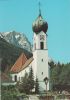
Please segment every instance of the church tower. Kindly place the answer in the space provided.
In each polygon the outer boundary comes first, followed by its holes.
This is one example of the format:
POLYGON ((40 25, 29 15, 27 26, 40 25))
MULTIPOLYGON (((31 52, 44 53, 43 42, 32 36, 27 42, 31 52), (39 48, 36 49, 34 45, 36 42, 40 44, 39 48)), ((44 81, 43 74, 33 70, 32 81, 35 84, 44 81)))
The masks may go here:
MULTIPOLYGON (((40 87, 40 90, 46 90, 46 86, 44 80, 47 76, 47 79, 49 79, 49 73, 48 58, 48 52, 47 41, 47 37, 48 23, 45 21, 44 20, 41 14, 41 10, 39 8, 39 16, 37 18, 33 23, 32 28, 34 33, 33 40, 33 55, 34 61, 33 62, 34 76, 38 78, 40 87)), ((47 90, 49 90, 49 81, 47 84, 47 90)))

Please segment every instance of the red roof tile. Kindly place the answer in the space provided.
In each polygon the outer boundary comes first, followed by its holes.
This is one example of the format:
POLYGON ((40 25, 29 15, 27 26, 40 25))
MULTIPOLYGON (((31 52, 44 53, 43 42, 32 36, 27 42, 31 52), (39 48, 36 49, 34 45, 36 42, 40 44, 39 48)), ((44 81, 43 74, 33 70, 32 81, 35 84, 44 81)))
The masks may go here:
POLYGON ((22 69, 23 64, 24 65, 27 60, 27 59, 24 53, 22 53, 17 60, 13 66, 12 65, 11 72, 17 72, 21 69, 22 69))
POLYGON ((27 68, 29 64, 33 61, 33 57, 31 57, 31 58, 26 61, 26 62, 19 71, 20 71, 26 68, 26 66, 27 68))

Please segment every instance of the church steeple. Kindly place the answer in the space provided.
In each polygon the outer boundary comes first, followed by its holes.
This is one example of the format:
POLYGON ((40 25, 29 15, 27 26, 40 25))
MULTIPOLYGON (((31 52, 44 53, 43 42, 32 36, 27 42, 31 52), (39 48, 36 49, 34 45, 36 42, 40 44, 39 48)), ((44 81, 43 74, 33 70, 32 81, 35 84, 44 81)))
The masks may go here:
POLYGON ((37 34, 41 32, 42 30, 45 34, 47 32, 48 28, 48 23, 42 18, 41 11, 41 7, 40 9, 41 5, 39 1, 39 15, 35 21, 34 21, 32 26, 33 32, 35 32, 37 34))
POLYGON ((41 8, 41 3, 39 1, 39 16, 41 16, 41 9, 40 6, 41 8))
MULTIPOLYGON (((41 91, 44 91, 46 89, 45 85, 44 80, 46 77, 49 79, 49 73, 48 58, 48 54, 47 41, 47 37, 46 33, 48 29, 48 24, 47 23, 43 18, 41 12, 41 7, 40 9, 41 6, 39 1, 39 13, 37 18, 33 23, 32 28, 34 33, 33 38, 33 59, 34 57, 33 64, 34 72, 35 76, 39 77, 38 78, 41 91)), ((47 85, 47 89, 48 91, 49 89, 49 81, 47 85)))

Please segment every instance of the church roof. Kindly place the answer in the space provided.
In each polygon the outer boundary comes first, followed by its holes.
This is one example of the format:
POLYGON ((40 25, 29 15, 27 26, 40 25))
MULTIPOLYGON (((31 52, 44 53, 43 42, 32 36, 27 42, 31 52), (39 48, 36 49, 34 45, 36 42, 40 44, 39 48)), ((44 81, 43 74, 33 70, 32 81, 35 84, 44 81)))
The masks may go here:
POLYGON ((27 68, 29 64, 33 61, 33 57, 32 57, 28 59, 25 63, 20 70, 20 71, 26 68, 26 66, 27 68))
POLYGON ((28 59, 34 55, 30 52, 26 50, 23 51, 23 52, 25 55, 27 59, 28 59))
POLYGON ((33 32, 35 32, 37 34, 41 32, 42 30, 45 34, 47 32, 48 28, 48 24, 43 18, 41 14, 41 10, 40 7, 41 5, 39 1, 39 15, 35 21, 34 21, 32 26, 33 32))
POLYGON ((39 15, 37 19, 34 21, 32 26, 33 32, 35 32, 37 34, 42 31, 45 33, 47 32, 48 27, 48 23, 45 21, 43 19, 41 15, 39 15))
POLYGON ((24 64, 27 60, 27 59, 24 53, 22 53, 17 60, 13 66, 12 65, 11 72, 16 72, 21 69, 24 64))
POLYGON ((33 57, 29 58, 28 59, 24 53, 22 53, 17 60, 13 66, 12 65, 11 72, 13 73, 17 73, 24 69, 24 68, 28 66, 33 59, 33 57))

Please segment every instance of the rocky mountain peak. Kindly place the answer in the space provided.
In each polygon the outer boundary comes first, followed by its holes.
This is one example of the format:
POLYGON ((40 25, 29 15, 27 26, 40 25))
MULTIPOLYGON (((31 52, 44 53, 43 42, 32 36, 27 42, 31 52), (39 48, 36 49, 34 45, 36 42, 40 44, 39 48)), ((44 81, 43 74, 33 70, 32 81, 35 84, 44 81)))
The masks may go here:
POLYGON ((24 33, 16 32, 17 31, 12 31, 10 32, 2 32, 0 33, 0 37, 3 38, 8 42, 12 44, 21 48, 23 48, 31 52, 32 49, 31 44, 24 33))

